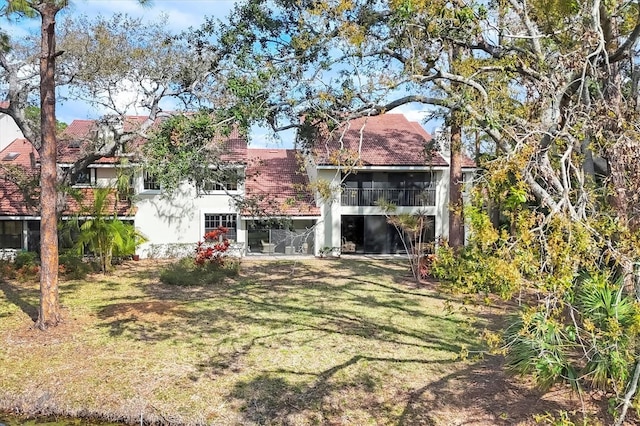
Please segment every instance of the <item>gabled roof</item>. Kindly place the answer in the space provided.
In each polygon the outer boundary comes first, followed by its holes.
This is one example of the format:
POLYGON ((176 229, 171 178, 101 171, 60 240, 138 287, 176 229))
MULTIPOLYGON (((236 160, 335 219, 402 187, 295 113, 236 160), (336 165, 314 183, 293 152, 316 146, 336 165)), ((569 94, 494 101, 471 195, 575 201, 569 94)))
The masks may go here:
MULTIPOLYGON (((296 150, 278 149, 247 149, 248 160, 245 184, 246 193, 248 197, 257 199, 260 213, 278 216, 319 216, 319 210, 314 201, 306 173, 301 166, 301 159, 296 150)), ((252 215, 251 211, 245 214, 252 215)))
POLYGON ((432 137, 417 123, 409 122, 402 114, 384 114, 379 116, 365 117, 352 120, 336 128, 326 137, 315 143, 314 152, 317 164, 322 165, 337 165, 339 158, 348 161, 358 157, 360 165, 369 166, 448 166, 447 161, 437 152, 427 152, 432 137))
POLYGON ((96 122, 96 120, 73 120, 63 131, 60 139, 77 139, 88 138, 93 130, 96 122))
POLYGON ((35 210, 32 206, 36 200, 26 200, 26 195, 16 183, 7 176, 12 168, 16 168, 25 180, 36 176, 37 170, 32 167, 32 155, 34 164, 37 157, 37 152, 30 142, 25 139, 16 139, 0 152, 0 215, 5 216, 18 216, 33 215, 35 210), (9 156, 10 153, 14 153, 18 155, 9 156))
POLYGON ((4 149, 0 153, 0 164, 9 165, 7 164, 31 167, 32 162, 31 157, 35 160, 39 159, 38 153, 30 142, 26 139, 19 138, 13 141, 4 149), (19 154, 12 160, 6 159, 9 153, 14 153, 19 154))
MULTIPOLYGON (((64 130, 61 135, 61 139, 66 139, 70 140, 88 138, 92 138, 92 133, 98 130, 97 125, 98 127, 99 120, 86 119, 82 120, 73 120, 64 130)), ((123 128, 125 132, 129 132, 134 131, 142 125, 148 118, 148 116, 123 116, 123 128)))
POLYGON ((7 101, 0 101, 0 108, 8 108, 9 106, 9 102, 7 101))
MULTIPOLYGON (((99 124, 99 120, 74 120, 63 132, 58 141, 58 163, 73 163, 83 156, 91 140, 95 138, 99 124)), ((246 160, 247 138, 241 135, 236 127, 228 136, 220 136, 212 139, 212 146, 220 150, 222 160, 228 162, 242 162, 246 160)), ((148 117, 144 116, 124 116, 123 121, 124 132, 132 132, 144 124, 148 117)), ((146 141, 139 137, 129 143, 128 151, 135 153, 139 151, 146 141)), ((96 163, 107 164, 120 162, 118 157, 104 157, 96 161, 96 163)), ((157 117, 154 126, 158 125, 167 116, 157 117)))
MULTIPOLYGON (((25 139, 16 139, 0 152, 0 216, 39 216, 38 205, 38 194, 27 194, 8 176, 7 167, 18 167, 24 178, 36 177, 38 170, 36 162, 39 157, 38 153, 29 141, 25 139), (19 154, 15 156, 7 156, 11 153, 19 154), (31 195, 31 199, 27 199, 27 195, 31 195), (7 158, 15 157, 11 160, 7 158)), ((70 215, 81 214, 92 205, 94 197, 93 188, 79 188, 79 192, 82 196, 80 203, 71 197, 66 197, 63 215, 70 215)), ((125 201, 118 201, 113 194, 108 197, 107 211, 114 212, 119 216, 128 216, 134 213, 130 204, 125 201)))

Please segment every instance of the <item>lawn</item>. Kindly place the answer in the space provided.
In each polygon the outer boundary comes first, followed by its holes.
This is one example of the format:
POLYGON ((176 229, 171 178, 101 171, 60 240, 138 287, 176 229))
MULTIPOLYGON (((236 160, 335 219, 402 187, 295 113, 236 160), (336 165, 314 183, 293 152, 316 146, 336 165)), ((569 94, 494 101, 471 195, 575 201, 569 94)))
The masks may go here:
POLYGON ((162 264, 155 261, 127 262, 111 275, 93 275, 87 280, 62 282, 60 288, 66 323, 45 333, 31 329, 38 301, 37 283, 0 282, 0 372, 0 411, 90 416, 140 423, 141 419, 172 424, 401 424, 452 425, 532 424, 535 413, 577 409, 580 403, 566 399, 545 397, 530 389, 526 383, 504 376, 499 357, 486 355, 479 335, 504 314, 496 308, 467 305, 430 287, 416 288, 404 263, 387 260, 316 259, 301 261, 244 261, 240 277, 215 286, 180 287, 163 285, 158 278, 162 264))

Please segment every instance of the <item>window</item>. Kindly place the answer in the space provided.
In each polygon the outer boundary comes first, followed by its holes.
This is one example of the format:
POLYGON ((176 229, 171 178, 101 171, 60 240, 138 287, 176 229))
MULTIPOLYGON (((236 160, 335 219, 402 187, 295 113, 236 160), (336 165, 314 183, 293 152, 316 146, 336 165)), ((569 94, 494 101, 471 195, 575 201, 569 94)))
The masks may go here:
POLYGON ((91 180, 91 172, 89 169, 85 168, 85 169, 79 171, 73 183, 73 184, 78 185, 88 185, 92 183, 91 180))
POLYGON ((205 234, 216 229, 220 226, 224 227, 228 229, 226 236, 229 240, 237 240, 237 220, 235 214, 204 214, 204 232, 205 234))
POLYGON ((160 185, 156 180, 155 176, 154 176, 150 173, 146 171, 144 173, 144 190, 160 190, 160 185))
POLYGON ((3 161, 12 161, 16 159, 20 154, 19 152, 8 152, 3 159, 3 161))
POLYGON ((205 192, 221 191, 238 191, 238 182, 239 178, 236 170, 230 169, 232 170, 226 170, 218 171, 215 175, 211 176, 210 180, 204 182, 201 189, 205 192))
MULTIPOLYGON (((71 183, 73 185, 90 185, 95 182, 95 176, 96 170, 92 169, 84 168, 78 172, 75 178, 71 183)), ((62 169, 65 174, 69 171, 70 167, 63 167, 62 169)))
POLYGON ((18 249, 22 248, 22 221, 0 221, 0 248, 18 249))
POLYGON ((237 182, 233 181, 228 181, 226 182, 205 182, 203 189, 205 192, 216 191, 236 191, 238 188, 237 182))

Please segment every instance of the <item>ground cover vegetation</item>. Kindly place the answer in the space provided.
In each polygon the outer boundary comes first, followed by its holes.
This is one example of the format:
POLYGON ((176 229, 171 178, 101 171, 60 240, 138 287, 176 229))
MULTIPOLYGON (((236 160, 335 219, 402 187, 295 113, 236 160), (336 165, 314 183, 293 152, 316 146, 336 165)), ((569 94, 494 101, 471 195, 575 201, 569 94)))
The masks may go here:
MULTIPOLYGON (((425 287, 416 287, 404 262, 376 260, 315 259, 298 262, 245 260, 238 276, 192 286, 162 284, 160 276, 172 262, 151 260, 125 262, 110 275, 96 274, 85 280, 63 280, 61 286, 66 322, 44 334, 32 328, 32 318, 37 315, 38 294, 33 280, 24 282, 4 278, 0 285, 0 332, 3 350, 0 354, 0 409, 14 414, 96 416, 108 420, 186 424, 307 424, 311 423, 362 424, 448 424, 470 422, 477 425, 552 424, 546 420, 573 418, 579 425, 582 414, 576 413, 576 402, 560 387, 551 395, 532 390, 528 382, 512 378, 502 372, 502 357, 486 354, 480 334, 496 325, 506 312, 502 306, 475 306, 425 287)), ((612 417, 586 398, 589 424, 607 424, 612 417)))
POLYGON ((229 230, 223 226, 204 234, 203 240, 196 244, 193 257, 184 257, 165 267, 160 274, 160 282, 170 285, 187 286, 210 285, 223 282, 226 277, 234 277, 238 275, 241 265, 241 258, 237 256, 229 256, 230 243, 226 236, 229 230))
MULTIPOLYGON (((465 211, 452 191, 450 209, 469 222, 469 247, 462 249, 458 241, 440 251, 436 273, 462 290, 497 293, 506 298, 522 295, 523 311, 511 325, 502 346, 517 371, 531 374, 543 389, 556 382, 566 382, 578 390, 598 389, 607 393, 619 424, 631 407, 639 405, 636 393, 640 370, 637 343, 639 282, 632 277, 639 247, 638 187, 640 167, 634 156, 639 151, 637 45, 640 30, 640 5, 634 1, 541 2, 377 1, 334 1, 304 2, 249 0, 239 5, 229 24, 221 28, 218 39, 242 53, 241 59, 229 58, 229 75, 254 87, 250 99, 260 99, 264 118, 276 128, 298 127, 301 140, 311 142, 350 118, 380 114, 411 101, 430 106, 450 127, 452 154, 460 149, 460 132, 470 143, 482 168, 470 209, 465 211)), ((461 183, 453 166, 452 184, 461 183)))
MULTIPOLYGON (((249 0, 240 3, 227 22, 211 22, 178 38, 120 17, 119 23, 76 21, 89 31, 68 31, 69 48, 60 56, 59 77, 69 76, 70 92, 97 104, 112 105, 120 81, 142 82, 139 89, 150 112, 150 120, 134 132, 115 131, 119 142, 145 135, 160 110, 160 100, 169 95, 212 108, 218 118, 206 127, 222 124, 227 133, 235 121, 244 129, 256 121, 271 125, 274 130, 299 129, 299 145, 305 147, 351 118, 380 114, 414 101, 431 107, 444 120, 451 133, 451 247, 440 249, 434 271, 459 291, 497 293, 506 298, 518 296, 525 307, 509 328, 502 345, 516 371, 531 373, 542 388, 564 381, 579 390, 601 389, 609 398, 618 423, 623 422, 628 410, 638 405, 636 393, 640 372, 638 353, 638 282, 632 278, 640 242, 638 211, 640 165, 634 155, 639 151, 637 45, 640 34, 640 6, 637 1, 535 2, 508 1, 480 2, 395 0, 385 1, 329 0, 321 1, 249 0), (465 211, 460 204, 460 156, 464 136, 471 140, 482 169, 471 207, 465 211), (468 248, 459 247, 463 213, 470 229, 468 248), (127 40, 159 43, 143 49, 127 40)), ((1 111, 13 116, 37 149, 51 153, 53 132, 55 112, 51 107, 55 50, 52 18, 66 2, 28 0, 10 3, 47 17, 43 22, 42 52, 9 42, 0 53, 4 94, 12 103, 1 111), (40 96, 42 134, 33 130, 23 113, 35 88, 47 88, 40 96), (42 57, 42 79, 36 87, 33 79, 17 78, 42 57)), ((59 320, 56 281, 52 280, 42 290, 41 314, 52 313, 38 322, 42 328, 59 320)), ((120 144, 98 145, 71 169, 71 175, 99 156, 114 152, 120 144)), ((171 127, 151 138, 159 153, 171 136, 171 127)), ((177 120, 169 124, 191 136, 191 127, 177 120)), ((53 177, 50 158, 42 166, 47 182, 53 177)), ((58 274, 47 260, 44 276, 58 274)), ((198 137, 183 149, 201 149, 198 137)), ((344 167, 352 167, 358 157, 350 154, 344 167)), ((52 249, 58 245, 53 239, 45 244, 52 249)), ((44 257, 58 261, 52 250, 44 257)))

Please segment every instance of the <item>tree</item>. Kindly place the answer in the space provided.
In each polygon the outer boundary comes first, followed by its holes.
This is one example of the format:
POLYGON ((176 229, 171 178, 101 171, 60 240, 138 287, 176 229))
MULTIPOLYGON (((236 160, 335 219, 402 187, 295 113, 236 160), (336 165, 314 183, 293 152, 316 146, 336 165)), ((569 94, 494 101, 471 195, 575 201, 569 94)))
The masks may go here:
POLYGON ((137 232, 132 224, 126 223, 118 219, 115 212, 109 212, 109 207, 116 195, 108 188, 95 188, 94 193, 94 199, 90 208, 84 213, 88 218, 79 225, 80 234, 76 242, 76 249, 83 252, 85 247, 98 256, 100 260, 101 272, 106 273, 112 269, 112 260, 114 255, 126 256, 134 254, 136 247, 146 240, 137 232))
POLYGON ((294 128, 298 129, 298 143, 305 147, 315 142, 322 131, 336 129, 339 124, 357 117, 382 114, 400 106, 416 102, 436 107, 434 116, 451 116, 448 120, 459 132, 453 132, 452 157, 450 234, 456 247, 463 244, 462 194, 461 187, 462 132, 465 116, 456 112, 463 109, 462 75, 452 73, 457 62, 462 62, 463 55, 446 59, 442 52, 461 50, 448 34, 472 34, 475 30, 472 8, 454 2, 440 1, 426 5, 422 2, 398 1, 326 1, 296 4, 286 1, 267 2, 262 0, 249 0, 239 5, 228 23, 208 24, 200 33, 202 45, 207 46, 206 36, 215 32, 213 50, 233 53, 222 58, 221 77, 234 96, 236 113, 268 125, 276 132, 294 128))
MULTIPOLYGON (((190 182, 199 190, 203 189, 205 185, 214 182, 237 182, 242 179, 238 171, 225 156, 229 153, 226 137, 232 130, 228 123, 216 117, 215 113, 209 110, 200 110, 187 115, 181 114, 176 114, 166 119, 152 134, 142 149, 145 160, 145 170, 155 176, 166 195, 171 195, 183 182, 190 182)), ((241 202, 241 198, 235 197, 237 202, 241 202)))
MULTIPOLYGON (((251 93, 237 93, 238 101, 257 106, 252 113, 277 129, 299 128, 302 137, 313 141, 315 122, 334 124, 357 116, 379 114, 409 102, 419 102, 434 108, 434 114, 450 115, 452 124, 491 140, 497 155, 485 165, 474 208, 466 215, 473 228, 472 247, 462 251, 452 265, 464 261, 487 274, 481 281, 492 291, 491 280, 502 270, 514 281, 501 281, 505 297, 524 286, 535 292, 538 302, 522 313, 521 328, 533 325, 532 318, 544 318, 543 326, 561 326, 561 336, 574 336, 574 340, 560 340, 556 349, 566 351, 558 360, 588 360, 600 346, 590 344, 593 333, 604 336, 603 347, 621 348, 612 357, 628 361, 606 371, 610 390, 621 404, 621 415, 630 407, 640 374, 628 374, 640 361, 633 358, 635 341, 625 348, 615 343, 611 330, 592 326, 588 304, 576 302, 584 290, 596 291, 579 276, 608 273, 618 294, 636 297, 631 272, 640 248, 640 165, 632 154, 640 151, 638 104, 640 99, 637 44, 640 33, 640 6, 638 2, 608 1, 481 2, 392 0, 384 1, 331 0, 304 2, 248 0, 241 4, 219 38, 240 56, 227 58, 226 81, 240 81, 252 87, 251 93), (494 229, 482 208, 489 202, 505 206, 510 228, 494 229)), ((574 378, 558 373, 552 380, 569 380, 578 385, 596 386, 587 370, 574 378)), ((560 361, 552 367, 559 372, 570 370, 560 361)))
POLYGON ((426 243, 425 233, 433 225, 425 212, 421 211, 413 214, 403 213, 396 213, 397 207, 398 206, 383 200, 377 203, 384 211, 388 223, 394 227, 400 238, 404 247, 412 274, 415 281, 418 285, 427 277, 430 260, 429 256, 435 247, 435 243, 432 244, 426 243), (432 247, 427 248, 428 244, 432 247))
MULTIPOLYGON (((41 21, 39 49, 29 49, 10 40, 5 34, 2 38, 3 48, 0 52, 0 65, 5 86, 3 90, 9 102, 9 106, 0 111, 11 116, 27 139, 33 144, 40 154, 40 178, 41 254, 40 301, 39 316, 35 326, 43 330, 58 324, 61 320, 58 290, 58 248, 57 233, 58 181, 56 160, 57 152, 55 108, 56 104, 55 90, 56 86, 56 59, 63 52, 56 50, 55 22, 58 12, 69 4, 67 0, 9 0, 2 11, 3 16, 18 13, 29 16, 40 15, 41 21), (28 115, 29 99, 34 93, 34 89, 38 91, 40 102, 40 125, 38 130, 28 115), (39 61, 39 74, 34 73, 32 66, 34 60, 39 61)), ((104 149, 104 144, 97 144, 96 149, 77 162, 65 177, 70 182, 82 168, 91 162, 103 156, 115 153, 117 148, 104 149)), ((157 114, 158 108, 151 108, 151 116, 148 124, 140 126, 148 128, 157 114)), ((76 80, 80 84, 88 82, 66 73, 68 83, 76 80)), ((152 99, 151 105, 157 105, 159 101, 157 96, 152 99)), ((127 140, 134 139, 130 134, 127 140)))

